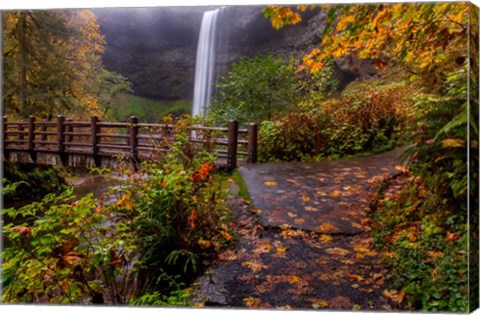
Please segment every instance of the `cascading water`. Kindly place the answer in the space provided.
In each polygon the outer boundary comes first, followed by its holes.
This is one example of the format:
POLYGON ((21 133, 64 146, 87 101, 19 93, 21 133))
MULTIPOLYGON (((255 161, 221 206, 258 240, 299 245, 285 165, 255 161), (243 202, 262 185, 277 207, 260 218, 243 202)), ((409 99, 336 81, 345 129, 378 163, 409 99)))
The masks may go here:
POLYGON ((215 54, 215 40, 217 29, 217 19, 220 9, 204 12, 201 26, 197 50, 195 75, 194 96, 193 103, 192 116, 203 114, 205 109, 210 103, 212 88, 214 70, 215 54))

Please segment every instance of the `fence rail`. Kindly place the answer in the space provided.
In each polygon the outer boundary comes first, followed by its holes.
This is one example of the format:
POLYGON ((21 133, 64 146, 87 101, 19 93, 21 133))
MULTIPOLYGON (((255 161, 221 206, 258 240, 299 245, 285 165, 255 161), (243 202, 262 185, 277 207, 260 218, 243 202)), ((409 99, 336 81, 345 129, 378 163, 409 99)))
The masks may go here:
MULTIPOLYGON (((103 122, 93 115, 89 121, 75 121, 67 119, 63 116, 57 116, 55 121, 36 120, 34 116, 30 116, 27 121, 7 121, 7 117, 3 116, 1 122, 2 137, 1 142, 5 159, 8 159, 10 152, 27 152, 33 163, 37 163, 37 153, 51 153, 59 156, 63 164, 67 164, 68 156, 74 154, 92 156, 95 166, 100 166, 102 157, 111 157, 120 154, 131 158, 134 163, 158 153, 167 151, 175 134, 174 125, 138 123, 138 118, 134 116, 130 117, 128 122, 103 122)), ((226 128, 195 125, 187 129, 189 138, 194 150, 199 150, 207 147, 216 153, 218 163, 224 165, 230 169, 236 168, 239 163, 254 163, 257 159, 257 125, 252 123, 245 129, 240 129, 237 121, 230 121, 226 128)))

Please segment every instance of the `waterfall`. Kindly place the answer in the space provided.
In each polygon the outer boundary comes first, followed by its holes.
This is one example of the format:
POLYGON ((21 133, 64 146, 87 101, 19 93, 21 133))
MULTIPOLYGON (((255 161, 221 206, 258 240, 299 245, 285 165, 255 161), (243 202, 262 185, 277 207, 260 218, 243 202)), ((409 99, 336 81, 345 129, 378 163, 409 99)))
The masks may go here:
POLYGON ((215 40, 217 29, 217 17, 220 10, 216 9, 217 10, 208 11, 204 13, 201 26, 197 49, 195 75, 194 96, 193 103, 192 116, 203 114, 205 109, 210 103, 211 95, 212 91, 213 75, 215 56, 215 40))

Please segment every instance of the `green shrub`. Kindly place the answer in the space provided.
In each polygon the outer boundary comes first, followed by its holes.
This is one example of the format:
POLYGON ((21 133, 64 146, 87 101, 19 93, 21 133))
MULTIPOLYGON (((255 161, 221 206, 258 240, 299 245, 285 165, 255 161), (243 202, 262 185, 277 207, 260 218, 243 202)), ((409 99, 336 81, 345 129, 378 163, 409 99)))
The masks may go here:
POLYGON ((65 181, 62 177, 62 172, 60 168, 56 167, 43 167, 31 165, 17 165, 16 163, 5 161, 4 164, 4 176, 3 180, 4 184, 10 184, 16 186, 16 189, 3 192, 6 203, 24 200, 26 196, 32 199, 40 199, 44 196, 50 193, 59 193, 67 187, 65 181))
MULTIPOLYGON (((478 238, 478 221, 468 221, 468 197, 473 205, 478 204, 478 153, 471 156, 470 163, 477 166, 471 171, 470 191, 468 187, 468 146, 478 151, 478 129, 471 127, 467 118, 469 109, 465 68, 450 74, 442 91, 432 94, 416 94, 417 112, 421 113, 416 121, 416 129, 414 135, 415 144, 408 153, 409 157, 409 170, 407 183, 401 191, 382 197, 373 215, 376 222, 372 231, 386 260, 392 267, 392 288, 405 293, 407 308, 427 311, 442 311, 467 312, 474 303, 469 305, 469 271, 469 240, 478 238), (467 129, 471 131, 472 143, 467 143, 467 129)), ((478 107, 476 99, 472 104, 478 107)), ((473 214, 472 218, 479 218, 473 214)))
POLYGON ((208 117, 217 124, 224 125, 228 120, 235 119, 242 123, 257 122, 267 119, 271 119, 280 113, 284 113, 295 107, 300 99, 300 82, 295 76, 295 68, 292 62, 286 63, 281 57, 277 58, 270 54, 245 59, 245 58, 231 65, 231 69, 216 83, 217 92, 208 111, 208 117))
POLYGON ((116 195, 116 202, 105 204, 101 199, 95 200, 91 194, 74 202, 71 187, 59 195, 49 195, 40 202, 25 206, 20 209, 5 209, 4 214, 10 218, 25 219, 3 226, 6 247, 3 253, 3 288, 2 303, 93 303, 126 304, 151 300, 151 296, 161 296, 163 303, 181 305, 186 296, 183 289, 205 266, 218 250, 233 240, 230 229, 224 192, 219 188, 223 185, 217 176, 208 151, 192 155, 189 149, 191 145, 186 136, 187 128, 192 121, 187 119, 179 121, 174 127, 177 132, 168 152, 142 164, 137 171, 122 169, 124 179, 118 187, 112 188, 111 194, 116 195))

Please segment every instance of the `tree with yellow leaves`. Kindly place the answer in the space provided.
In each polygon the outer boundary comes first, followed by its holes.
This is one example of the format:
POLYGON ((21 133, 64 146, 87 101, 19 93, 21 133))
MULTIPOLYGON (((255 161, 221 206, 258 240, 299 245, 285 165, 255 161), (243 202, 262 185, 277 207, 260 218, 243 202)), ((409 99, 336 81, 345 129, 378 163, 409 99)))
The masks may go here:
POLYGON ((3 97, 5 113, 15 116, 24 117, 31 115, 49 116, 59 114, 67 114, 78 117, 93 114, 101 114, 101 103, 107 102, 113 91, 125 89, 129 86, 124 78, 117 74, 106 71, 101 62, 105 42, 93 13, 88 10, 28 10, 24 11, 10 11, 3 13, 3 41, 4 47, 3 58, 4 76, 3 97))
POLYGON ((377 67, 381 68, 389 64, 401 66, 407 74, 420 77, 429 85, 433 87, 444 81, 446 73, 464 64, 467 60, 469 31, 473 30, 471 12, 473 6, 465 2, 444 2, 437 3, 354 4, 344 5, 301 6, 294 7, 270 6, 264 9, 264 15, 270 19, 273 27, 278 29, 286 25, 293 25, 301 22, 301 12, 307 9, 318 9, 327 11, 327 23, 323 30, 323 36, 321 47, 315 48, 303 58, 301 68, 313 73, 321 69, 326 58, 332 56, 338 58, 349 54, 361 59, 374 59, 377 67))

